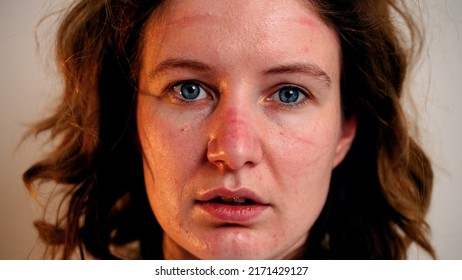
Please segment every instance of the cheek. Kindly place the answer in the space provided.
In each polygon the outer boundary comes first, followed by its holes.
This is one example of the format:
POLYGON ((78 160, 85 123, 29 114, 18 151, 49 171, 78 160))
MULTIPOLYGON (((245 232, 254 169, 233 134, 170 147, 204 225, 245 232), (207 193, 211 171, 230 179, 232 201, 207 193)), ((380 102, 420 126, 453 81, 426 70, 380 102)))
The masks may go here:
POLYGON ((311 134, 299 133, 288 133, 285 141, 285 149, 280 149, 280 165, 284 172, 285 181, 283 185, 288 189, 280 190, 286 194, 284 203, 289 217, 297 226, 306 230, 310 228, 318 216, 324 205, 329 188, 332 170, 331 166, 334 158, 335 150, 335 135, 330 132, 319 129, 313 129, 316 133, 311 134))
POLYGON ((196 173, 207 160, 206 151, 208 139, 203 123, 204 114, 195 114, 180 112, 173 107, 144 96, 140 96, 137 111, 137 122, 144 162, 144 169, 147 189, 149 198, 154 209, 162 207, 171 211, 177 212, 181 211, 180 206, 186 200, 190 191, 191 176, 196 173))
POLYGON ((274 139, 273 149, 274 164, 271 168, 279 183, 280 188, 278 191, 282 209, 279 210, 286 221, 290 221, 287 227, 289 232, 307 232, 318 216, 324 205, 329 188, 332 170, 332 164, 335 157, 335 153, 338 133, 337 129, 333 129, 335 122, 328 124, 320 122, 312 122, 299 125, 297 129, 290 129, 280 130, 274 139))
POLYGON ((147 161, 150 169, 155 171, 155 176, 156 180, 163 180, 169 178, 181 178, 181 172, 189 170, 192 166, 194 162, 198 160, 198 156, 204 148, 204 142, 202 134, 200 130, 192 124, 181 120, 188 119, 187 115, 184 117, 177 114, 173 114, 168 110, 164 109, 165 106, 155 106, 155 102, 145 104, 138 104, 137 121, 140 140, 145 161, 147 161))
POLYGON ((137 116, 137 122, 139 135, 143 157, 143 161, 146 185, 148 197, 156 216, 160 215, 165 212, 170 216, 178 214, 179 203, 185 195, 184 185, 192 169, 194 169, 200 159, 199 154, 201 153, 200 144, 200 139, 195 130, 191 129, 183 124, 164 110, 150 103, 145 102, 138 105, 137 116))
POLYGON ((304 178, 311 180, 330 177, 341 130, 341 114, 339 96, 333 93, 323 99, 321 103, 309 107, 303 114, 297 115, 288 115, 278 116, 277 121, 277 126, 267 132, 266 138, 273 139, 271 144, 268 148, 268 153, 272 153, 280 164, 280 168, 285 170, 293 178, 304 178))
POLYGON ((335 157, 335 153, 337 144, 338 132, 333 128, 322 124, 307 124, 300 126, 297 130, 293 129, 280 130, 278 137, 274 139, 274 154, 278 159, 277 161, 283 170, 288 173, 289 177, 296 179, 306 179, 308 183, 312 180, 318 178, 329 177, 332 170, 331 166, 335 157))

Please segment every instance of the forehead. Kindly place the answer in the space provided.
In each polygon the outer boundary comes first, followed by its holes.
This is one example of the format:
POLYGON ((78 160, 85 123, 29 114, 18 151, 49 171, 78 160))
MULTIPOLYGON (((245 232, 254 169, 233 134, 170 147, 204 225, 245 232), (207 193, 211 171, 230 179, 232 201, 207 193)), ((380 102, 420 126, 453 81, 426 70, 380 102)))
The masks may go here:
POLYGON ((323 23, 309 0, 235 0, 231 1, 211 0, 166 0, 151 18, 151 22, 172 24, 179 27, 187 25, 204 23, 234 26, 243 26, 254 22, 274 24, 279 20, 281 24, 293 22, 309 25, 318 25, 323 23))
POLYGON ((276 13, 283 17, 287 14, 288 10, 299 11, 299 15, 302 16, 308 11, 314 11, 314 6, 312 5, 310 0, 234 0, 230 1, 214 0, 165 0, 161 6, 161 12, 157 15, 168 13, 169 15, 175 17, 170 20, 180 19, 186 15, 189 19, 196 20, 200 20, 204 18, 223 17, 227 16, 230 18, 242 18, 250 15, 252 17, 256 15, 267 16, 274 16, 276 13))
POLYGON ((321 20, 316 9, 311 4, 311 0, 235 0, 231 1, 203 0, 166 0, 152 16, 148 25, 148 30, 153 30, 167 27, 178 28, 189 28, 193 26, 199 26, 213 28, 228 28, 228 32, 234 32, 243 31, 247 34, 251 32, 256 28, 274 28, 275 30, 279 27, 291 24, 298 24, 313 28, 324 29, 328 29, 327 25, 321 20))
MULTIPOLYGON (((237 0, 233 1, 199 0, 171 0, 165 2, 161 8, 153 14, 146 28, 143 48, 145 54, 142 59, 151 64, 170 56, 194 58, 200 60, 211 61, 227 68, 246 66, 246 62, 252 66, 263 66, 269 63, 295 62, 289 60, 304 60, 310 63, 314 62, 329 72, 335 72, 341 56, 336 32, 323 22, 316 11, 312 8, 308 1, 292 0, 237 0)), ((330 73, 335 79, 336 73, 330 73)))

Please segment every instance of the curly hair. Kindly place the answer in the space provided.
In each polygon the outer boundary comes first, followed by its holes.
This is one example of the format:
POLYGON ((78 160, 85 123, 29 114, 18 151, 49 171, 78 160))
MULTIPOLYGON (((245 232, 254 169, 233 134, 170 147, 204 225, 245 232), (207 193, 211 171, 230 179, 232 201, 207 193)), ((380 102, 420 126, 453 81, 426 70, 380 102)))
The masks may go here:
MULTIPOLYGON (((55 181, 66 193, 63 201, 66 211, 53 222, 43 220, 35 222, 41 237, 48 244, 47 257, 69 259, 79 249, 97 259, 131 258, 162 259, 162 231, 153 214, 146 196, 140 150, 134 113, 137 95, 137 79, 145 25, 148 19, 160 11, 167 1, 121 0, 80 0, 69 9, 60 27, 57 37, 57 59, 64 82, 63 96, 54 113, 33 127, 31 133, 38 134, 49 130, 51 140, 59 140, 57 147, 24 173, 23 180, 32 193, 42 182, 55 181)), ((357 134, 351 149, 342 163, 334 169, 327 201, 319 218, 311 229, 302 258, 311 259, 406 259, 408 246, 414 242, 435 258, 435 253, 428 239, 429 228, 425 220, 430 200, 433 175, 430 161, 409 133, 409 127, 400 101, 402 96, 409 67, 420 47, 421 34, 411 17, 409 10, 403 3, 392 0, 369 1, 353 0, 334 1, 320 0, 306 1, 317 10, 322 19, 338 33, 342 50, 342 64, 341 93, 343 113, 346 117, 356 116, 358 123, 357 134), (395 26, 398 16, 407 28, 407 37, 395 26)))

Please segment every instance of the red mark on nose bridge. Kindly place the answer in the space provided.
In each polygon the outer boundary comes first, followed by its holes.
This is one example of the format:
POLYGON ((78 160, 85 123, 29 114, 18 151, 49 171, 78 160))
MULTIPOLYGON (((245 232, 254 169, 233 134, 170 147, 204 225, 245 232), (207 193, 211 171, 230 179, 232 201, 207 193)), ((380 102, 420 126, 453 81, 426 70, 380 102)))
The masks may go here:
POLYGON ((226 112, 226 117, 229 119, 233 120, 237 120, 239 117, 239 110, 238 112, 237 108, 234 107, 229 109, 226 112))
POLYGON ((228 109, 222 117, 222 125, 224 129, 228 131, 227 136, 233 139, 235 139, 241 136, 246 135, 248 131, 245 128, 247 124, 247 121, 240 110, 236 107, 228 109))
POLYGON ((226 123, 229 123, 235 125, 240 125, 245 124, 245 120, 244 122, 243 117, 239 110, 237 108, 233 107, 226 111, 224 116, 222 117, 224 118, 226 123))

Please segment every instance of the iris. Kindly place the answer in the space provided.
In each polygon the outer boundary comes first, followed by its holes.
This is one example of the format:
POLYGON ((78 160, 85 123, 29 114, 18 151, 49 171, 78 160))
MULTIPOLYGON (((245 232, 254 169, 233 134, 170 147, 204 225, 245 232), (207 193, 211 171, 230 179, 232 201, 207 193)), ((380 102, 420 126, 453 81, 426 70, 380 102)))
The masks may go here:
POLYGON ((180 88, 180 93, 184 98, 188 100, 192 100, 196 99, 199 95, 201 91, 201 90, 200 86, 196 83, 192 82, 186 82, 182 84, 180 88))
POLYGON ((300 90, 296 88, 292 87, 284 87, 286 88, 282 88, 279 92, 279 98, 281 102, 286 103, 291 103, 296 102, 299 98, 300 94, 300 90))

